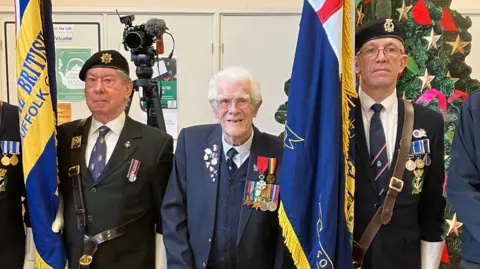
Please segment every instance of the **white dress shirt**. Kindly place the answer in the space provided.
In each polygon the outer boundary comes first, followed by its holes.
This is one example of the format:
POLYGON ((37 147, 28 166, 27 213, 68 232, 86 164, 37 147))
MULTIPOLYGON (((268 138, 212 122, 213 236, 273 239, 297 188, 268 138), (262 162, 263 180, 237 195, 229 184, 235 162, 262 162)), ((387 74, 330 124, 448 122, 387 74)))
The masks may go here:
MULTIPOLYGON (((117 118, 109 122, 105 125, 110 129, 105 136, 106 146, 106 154, 105 165, 107 164, 113 152, 120 135, 125 123, 126 116, 123 111, 117 118)), ((99 135, 99 128, 104 125, 102 123, 94 119, 92 115, 92 121, 90 127, 85 154, 86 165, 89 165, 90 156, 97 139, 99 135)))
POLYGON ((222 135, 222 139, 223 149, 226 161, 228 158, 227 153, 232 147, 236 149, 238 153, 238 154, 233 157, 233 161, 237 166, 238 169, 245 162, 250 155, 250 151, 253 139, 253 137, 254 133, 252 129, 252 133, 247 141, 243 144, 239 146, 233 146, 227 143, 223 134, 222 135))
MULTIPOLYGON (((398 98, 395 92, 380 103, 384 107, 380 113, 380 117, 385 134, 387 155, 389 163, 389 167, 392 162, 393 155, 395 148, 397 129, 398 115, 398 98)), ((359 92, 359 96, 362 108, 362 117, 364 128, 367 146, 370 151, 370 145, 369 135, 371 119, 373 117, 374 113, 373 109, 371 108, 376 102, 370 97, 360 89, 359 92)))

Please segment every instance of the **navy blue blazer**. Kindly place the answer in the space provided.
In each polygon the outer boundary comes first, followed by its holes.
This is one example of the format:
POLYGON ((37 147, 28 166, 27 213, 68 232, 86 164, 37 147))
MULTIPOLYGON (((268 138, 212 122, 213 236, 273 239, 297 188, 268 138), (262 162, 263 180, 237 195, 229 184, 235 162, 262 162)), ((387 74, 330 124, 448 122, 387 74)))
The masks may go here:
POLYGON ((447 194, 447 198, 456 212, 459 221, 463 223, 461 236, 462 242, 461 252, 462 259, 480 264, 480 148, 480 91, 477 91, 468 98, 463 105, 458 119, 456 123, 455 133, 452 144, 450 165, 448 173, 448 178, 446 190, 447 194))
MULTIPOLYGON (((163 236, 167 257, 168 269, 207 268, 208 261, 214 229, 218 183, 218 172, 212 179, 212 174, 207 167, 204 157, 206 148, 213 150, 214 145, 218 146, 217 153, 223 155, 222 142, 222 127, 218 124, 212 124, 186 128, 181 131, 178 139, 173 168, 162 205, 163 229, 163 236)), ((294 268, 290 254, 285 246, 278 220, 278 212, 262 211, 242 206, 237 241, 237 269, 249 269, 294 268)), ((283 149, 283 142, 280 138, 261 132, 255 127, 248 166, 247 180, 258 180, 259 173, 253 169, 258 156, 273 157, 277 159, 276 179, 279 174, 283 149)))

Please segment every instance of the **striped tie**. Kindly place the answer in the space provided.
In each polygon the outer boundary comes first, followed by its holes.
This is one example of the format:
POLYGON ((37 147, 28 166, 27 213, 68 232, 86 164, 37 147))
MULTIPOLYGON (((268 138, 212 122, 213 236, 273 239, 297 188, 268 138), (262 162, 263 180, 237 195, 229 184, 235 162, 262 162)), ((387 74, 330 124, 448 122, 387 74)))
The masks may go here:
POLYGON ((371 120, 370 129, 370 164, 375 181, 379 196, 381 197, 385 194, 385 189, 388 183, 387 175, 389 170, 388 165, 389 165, 386 148, 386 142, 384 130, 382 124, 380 117, 380 113, 383 108, 382 104, 375 104, 370 108, 375 112, 371 120))

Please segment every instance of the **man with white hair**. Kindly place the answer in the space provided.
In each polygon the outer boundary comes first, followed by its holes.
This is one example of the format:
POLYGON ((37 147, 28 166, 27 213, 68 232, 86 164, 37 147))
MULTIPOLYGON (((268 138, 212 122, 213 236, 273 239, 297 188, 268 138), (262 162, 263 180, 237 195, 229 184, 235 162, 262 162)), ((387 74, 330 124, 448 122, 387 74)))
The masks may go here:
POLYGON ((249 269, 294 268, 291 258, 284 244, 277 213, 280 187, 277 180, 281 164, 283 141, 279 138, 260 131, 253 124, 253 119, 257 114, 262 103, 262 97, 258 83, 248 71, 239 67, 231 67, 220 72, 211 79, 208 98, 219 124, 200 125, 183 129, 179 135, 173 167, 162 207, 164 241, 169 269, 186 268, 226 268, 249 269))

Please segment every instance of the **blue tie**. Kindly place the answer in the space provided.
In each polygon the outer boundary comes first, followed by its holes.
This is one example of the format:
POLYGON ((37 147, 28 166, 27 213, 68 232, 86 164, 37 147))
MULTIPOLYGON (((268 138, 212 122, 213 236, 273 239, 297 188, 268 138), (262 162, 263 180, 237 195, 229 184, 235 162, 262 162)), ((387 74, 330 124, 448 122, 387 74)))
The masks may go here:
POLYGON ((388 165, 389 165, 386 148, 386 141, 383 126, 380 117, 380 113, 383 108, 382 104, 374 104, 371 108, 375 112, 371 120, 370 129, 370 164, 374 177, 376 186, 378 191, 378 194, 381 198, 384 194, 387 183, 388 165))
POLYGON ((237 166, 233 160, 233 159, 238 153, 236 149, 232 147, 227 153, 228 160, 226 161, 229 171, 231 177, 237 170, 238 169, 237 166))
POLYGON ((106 126, 102 126, 98 129, 99 135, 97 139, 93 149, 91 153, 89 164, 89 169, 94 180, 97 180, 103 170, 105 166, 106 160, 106 145, 105 136, 110 129, 106 126))

